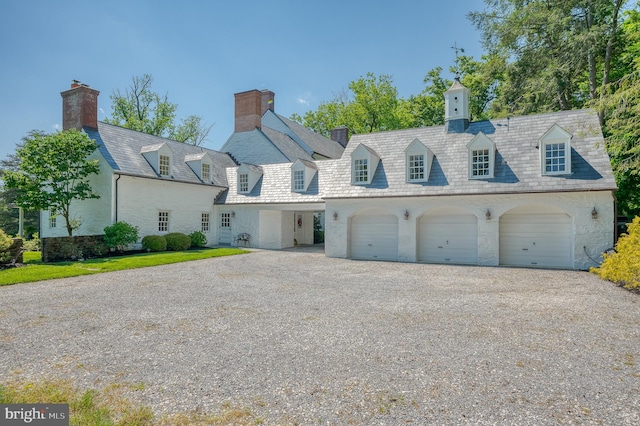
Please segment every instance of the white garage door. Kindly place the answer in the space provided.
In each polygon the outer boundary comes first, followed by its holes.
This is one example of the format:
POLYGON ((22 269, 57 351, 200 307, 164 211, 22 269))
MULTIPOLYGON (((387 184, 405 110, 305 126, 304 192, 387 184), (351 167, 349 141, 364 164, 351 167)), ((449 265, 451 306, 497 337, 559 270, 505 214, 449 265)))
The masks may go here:
POLYGON ((500 219, 500 264, 511 266, 544 267, 555 267, 568 268, 572 267, 571 258, 571 219, 568 215, 555 213, 539 214, 505 214, 500 219))
POLYGON ((398 260, 398 221, 396 216, 390 215, 361 215, 354 217, 351 221, 351 233, 350 237, 351 247, 351 257, 355 259, 386 260, 398 260))
POLYGON ((443 214, 441 211, 439 215, 424 215, 420 220, 418 232, 418 260, 433 263, 472 264, 478 264, 477 217, 470 214, 443 214))

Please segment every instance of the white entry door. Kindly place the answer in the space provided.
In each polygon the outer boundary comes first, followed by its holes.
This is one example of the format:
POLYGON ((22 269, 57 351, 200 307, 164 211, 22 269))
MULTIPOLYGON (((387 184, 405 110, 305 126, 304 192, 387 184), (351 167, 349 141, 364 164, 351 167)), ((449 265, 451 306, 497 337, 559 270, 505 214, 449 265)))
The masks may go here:
POLYGON ((425 215, 420 219, 418 233, 418 260, 433 263, 472 264, 478 264, 478 228, 476 216, 471 214, 462 214, 455 212, 448 214, 440 212, 436 215, 425 215))
POLYGON ((220 213, 218 229, 218 243, 222 245, 231 245, 232 241, 231 224, 231 213, 227 212, 220 213))
POLYGON ((567 214, 551 213, 537 213, 535 214, 505 214, 500 219, 500 264, 511 266, 544 267, 551 267, 568 268, 572 267, 571 254, 572 241, 571 234, 571 219, 567 214))
POLYGON ((392 215, 360 215, 352 218, 350 234, 351 257, 355 259, 382 260, 398 260, 398 221, 396 216, 392 215))

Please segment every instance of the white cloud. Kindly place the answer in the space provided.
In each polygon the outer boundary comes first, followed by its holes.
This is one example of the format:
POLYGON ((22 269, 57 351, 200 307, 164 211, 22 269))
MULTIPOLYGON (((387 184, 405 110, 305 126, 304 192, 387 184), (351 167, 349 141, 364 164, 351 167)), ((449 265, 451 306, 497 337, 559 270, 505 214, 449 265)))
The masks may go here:
POLYGON ((55 123, 57 124, 53 124, 52 127, 55 130, 61 130, 62 128, 61 124, 55 123))
POLYGON ((299 96, 297 99, 297 103, 303 105, 308 105, 310 104, 309 95, 304 95, 306 96, 299 96))

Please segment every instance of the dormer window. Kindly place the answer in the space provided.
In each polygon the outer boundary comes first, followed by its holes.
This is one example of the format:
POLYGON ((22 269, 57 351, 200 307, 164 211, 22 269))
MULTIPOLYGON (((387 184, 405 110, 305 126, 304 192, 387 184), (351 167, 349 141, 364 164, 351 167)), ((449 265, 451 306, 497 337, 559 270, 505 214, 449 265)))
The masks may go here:
POLYGON ((373 178, 373 176, 380 160, 379 156, 374 151, 362 144, 361 144, 351 153, 352 163, 352 184, 360 185, 365 184, 370 184, 373 178))
POLYGON ((203 153, 189 155, 185 156, 185 162, 197 176, 201 179, 203 183, 211 183, 211 157, 205 152, 201 152, 203 153))
POLYGON ((570 142, 572 135, 557 125, 553 125, 540 139, 541 171, 542 175, 563 175, 571 173, 571 149, 570 142))
POLYGON ((201 179, 206 182, 209 182, 211 179, 210 169, 210 165, 206 163, 202 163, 201 166, 201 179))
POLYGON ((251 192, 254 188, 257 183, 262 176, 262 167, 246 164, 242 164, 237 170, 237 192, 240 194, 247 194, 251 192))
POLYGON ((248 186, 249 188, 248 179, 248 174, 246 173, 242 173, 238 175, 238 192, 245 193, 249 191, 248 186))
POLYGON ((161 144, 145 146, 141 149, 141 153, 159 177, 170 177, 172 168, 172 151, 165 143, 161 144))
POLYGON ((158 173, 162 176, 169 176, 170 174, 170 157, 165 155, 160 155, 159 158, 159 164, 158 173))
POLYGON ((468 159, 469 169, 469 179, 490 179, 494 177, 495 157, 495 145, 493 141, 481 132, 480 132, 467 144, 469 160, 468 159))
POLYGON ((317 172, 317 167, 314 162, 298 159, 291 167, 291 176, 292 182, 291 187, 293 192, 302 192, 307 191, 312 180, 315 176, 317 172))
POLYGON ((428 181, 431 166, 434 156, 430 149, 425 146, 419 139, 415 139, 405 150, 406 162, 406 182, 424 182, 428 181))

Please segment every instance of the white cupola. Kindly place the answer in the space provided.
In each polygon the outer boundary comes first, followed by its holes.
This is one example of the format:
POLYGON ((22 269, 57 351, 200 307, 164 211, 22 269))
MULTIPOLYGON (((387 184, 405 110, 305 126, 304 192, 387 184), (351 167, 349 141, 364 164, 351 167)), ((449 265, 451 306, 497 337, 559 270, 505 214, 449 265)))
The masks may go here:
POLYGON ((465 132, 469 125, 470 115, 469 109, 470 90, 461 84, 458 76, 456 76, 453 85, 444 93, 445 101, 445 121, 446 131, 449 133, 460 133, 465 132))

